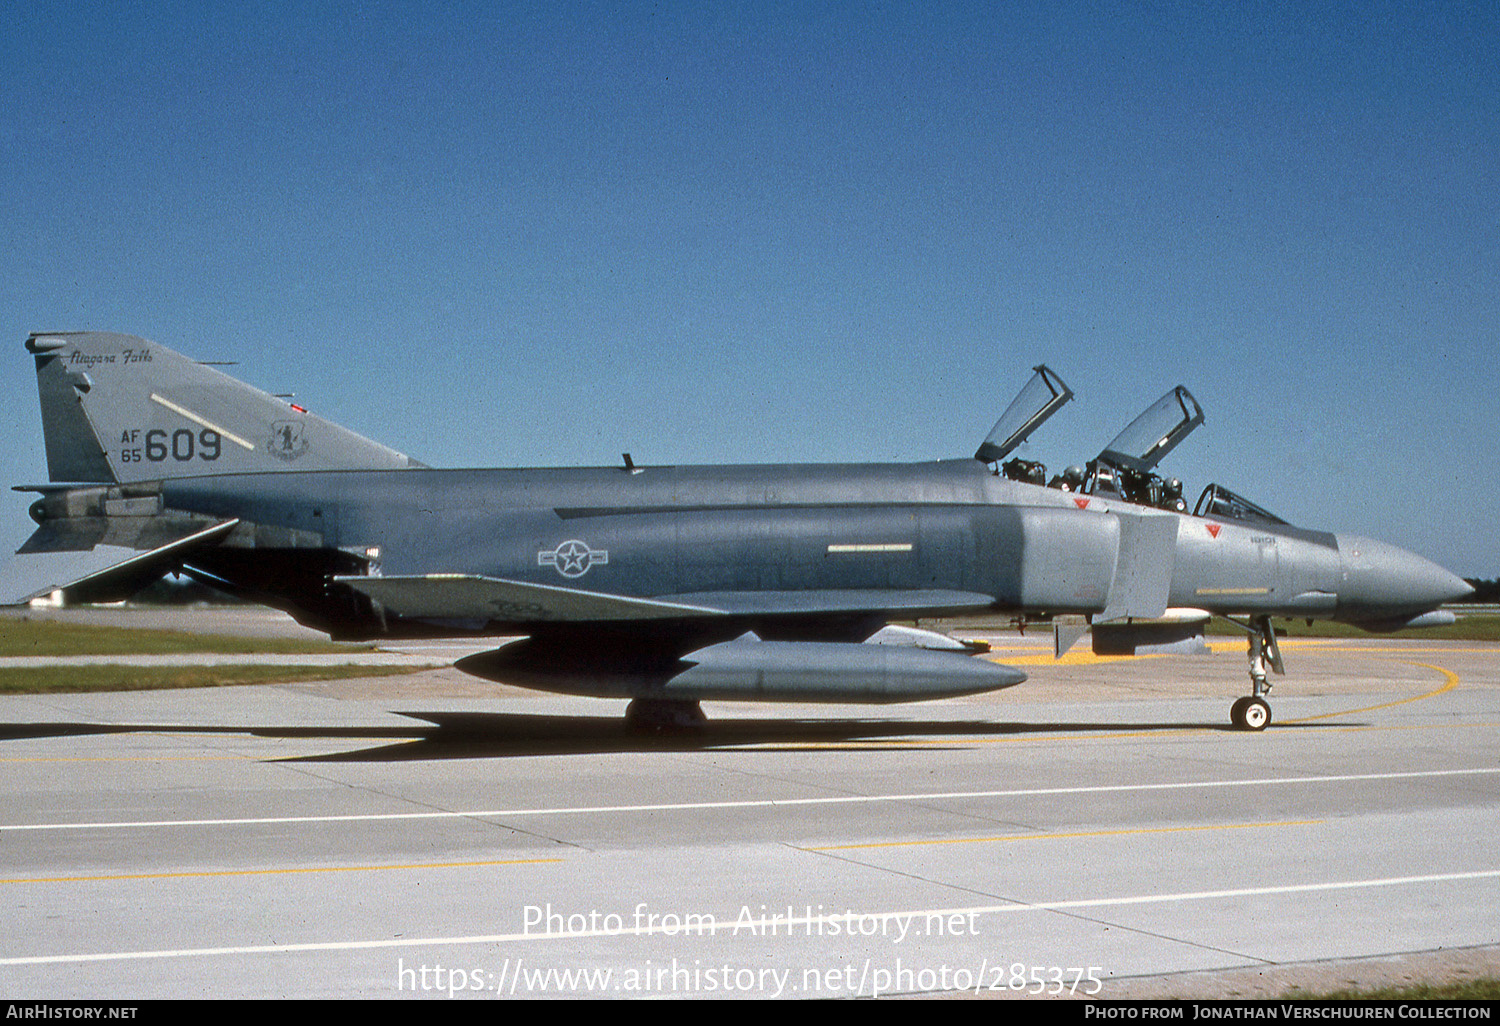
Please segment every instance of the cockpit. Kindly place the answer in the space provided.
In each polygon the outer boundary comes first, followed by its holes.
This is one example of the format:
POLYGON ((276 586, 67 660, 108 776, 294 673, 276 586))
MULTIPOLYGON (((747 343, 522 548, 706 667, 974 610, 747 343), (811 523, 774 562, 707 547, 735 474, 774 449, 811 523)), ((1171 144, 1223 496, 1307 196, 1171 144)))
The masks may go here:
MULTIPOLYGON (((1125 502, 1186 514, 1188 510, 1181 480, 1156 474, 1155 467, 1205 420, 1202 408, 1184 386, 1176 386, 1154 403, 1126 427, 1087 466, 1071 466, 1049 479, 1043 462, 1014 457, 1001 464, 1038 426, 1074 397, 1072 391, 1047 367, 1038 365, 1032 377, 999 420, 974 456, 995 467, 995 472, 1011 480, 1082 494, 1115 497, 1125 502)), ((1191 511, 1193 516, 1272 524, 1288 523, 1262 507, 1220 485, 1209 484, 1191 511)))
POLYGON ((1151 405, 1112 440, 1088 466, 1083 491, 1091 494, 1112 495, 1131 503, 1182 512, 1187 509, 1182 493, 1182 482, 1175 478, 1164 478, 1154 472, 1156 466, 1205 420, 1202 409, 1185 387, 1177 386, 1151 405))

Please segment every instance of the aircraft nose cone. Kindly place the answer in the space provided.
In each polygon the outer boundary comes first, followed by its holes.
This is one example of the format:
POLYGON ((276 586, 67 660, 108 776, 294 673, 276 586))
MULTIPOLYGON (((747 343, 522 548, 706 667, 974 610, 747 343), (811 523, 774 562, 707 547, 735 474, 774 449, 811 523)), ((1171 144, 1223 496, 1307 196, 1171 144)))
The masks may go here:
POLYGON ((1367 538, 1341 535, 1337 537, 1342 566, 1342 580, 1338 590, 1340 619, 1353 619, 1429 611, 1472 594, 1474 589, 1459 577, 1437 564, 1399 547, 1367 538))

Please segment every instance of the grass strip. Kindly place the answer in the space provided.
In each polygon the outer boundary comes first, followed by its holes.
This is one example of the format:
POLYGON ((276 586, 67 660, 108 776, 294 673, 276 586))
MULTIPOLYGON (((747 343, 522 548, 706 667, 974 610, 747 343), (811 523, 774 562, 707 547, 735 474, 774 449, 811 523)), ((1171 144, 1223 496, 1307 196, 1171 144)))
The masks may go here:
POLYGON ((241 665, 142 667, 101 665, 83 666, 0 669, 0 695, 100 692, 212 687, 381 677, 419 672, 427 667, 371 665, 293 666, 241 665))
MULTIPOLYGON (((1274 617, 1272 622, 1278 633, 1293 638, 1328 638, 1339 639, 1362 638, 1420 640, 1500 641, 1500 616, 1460 614, 1456 622, 1449 626, 1404 630, 1386 633, 1373 633, 1352 625, 1315 620, 1310 627, 1304 620, 1285 620, 1274 617)), ((1245 636, 1243 632, 1216 619, 1210 622, 1207 633, 1212 636, 1245 636)))
POLYGON ((170 630, 86 625, 39 618, 17 617, 0 617, 0 656, 131 655, 168 655, 198 653, 229 654, 320 654, 374 650, 372 644, 350 645, 311 639, 243 637, 192 633, 170 630))
POLYGON ((1366 989, 1344 989, 1323 993, 1308 993, 1297 989, 1283 995, 1286 999, 1299 1000, 1464 1001, 1492 1001, 1500 999, 1500 980, 1489 978, 1455 981, 1438 984, 1417 984, 1366 989))
MULTIPOLYGON (((1354 638, 1416 640, 1500 641, 1500 617, 1492 614, 1470 614, 1459 612, 1457 621, 1450 626, 1377 633, 1368 631, 1353 625, 1316 620, 1309 626, 1305 620, 1290 620, 1274 616, 1272 621, 1278 633, 1293 638, 1321 638, 1344 639, 1354 638)), ((917 625, 961 634, 966 631, 1005 631, 1014 629, 1014 620, 990 616, 971 617, 918 621, 917 625)), ((1245 638, 1245 632, 1215 616, 1207 625, 1206 635, 1245 638)), ((1027 636, 1050 637, 1051 624, 1036 622, 1028 626, 1027 636)))

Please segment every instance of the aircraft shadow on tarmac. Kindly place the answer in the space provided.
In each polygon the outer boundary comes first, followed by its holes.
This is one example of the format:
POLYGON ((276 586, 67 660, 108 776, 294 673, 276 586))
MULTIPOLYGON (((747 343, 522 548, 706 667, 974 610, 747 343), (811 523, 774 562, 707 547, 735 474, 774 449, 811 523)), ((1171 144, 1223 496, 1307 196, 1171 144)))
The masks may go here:
MULTIPOLYGON (((973 739, 1076 734, 1179 732, 1186 730, 1235 731, 1228 723, 1185 722, 1025 723, 987 721, 716 719, 695 727, 652 732, 628 727, 621 718, 443 711, 398 713, 427 725, 379 727, 243 726, 69 723, 0 723, 0 741, 131 733, 240 734, 270 738, 380 741, 375 747, 317 755, 267 759, 279 762, 390 762, 646 752, 691 752, 755 746, 755 751, 774 752, 837 745, 840 751, 909 751, 913 740, 926 750, 954 750, 970 747, 973 739)), ((1271 730, 1285 730, 1313 724, 1272 724, 1271 730)))

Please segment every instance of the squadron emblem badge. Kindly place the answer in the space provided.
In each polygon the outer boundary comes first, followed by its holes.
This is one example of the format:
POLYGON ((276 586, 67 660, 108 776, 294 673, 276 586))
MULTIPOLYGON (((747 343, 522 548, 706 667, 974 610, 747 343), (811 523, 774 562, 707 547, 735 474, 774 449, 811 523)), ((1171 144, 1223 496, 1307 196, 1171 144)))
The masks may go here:
POLYGON ((285 461, 294 460, 306 452, 309 446, 302 421, 291 421, 284 420, 273 422, 271 436, 264 447, 270 454, 285 461))

